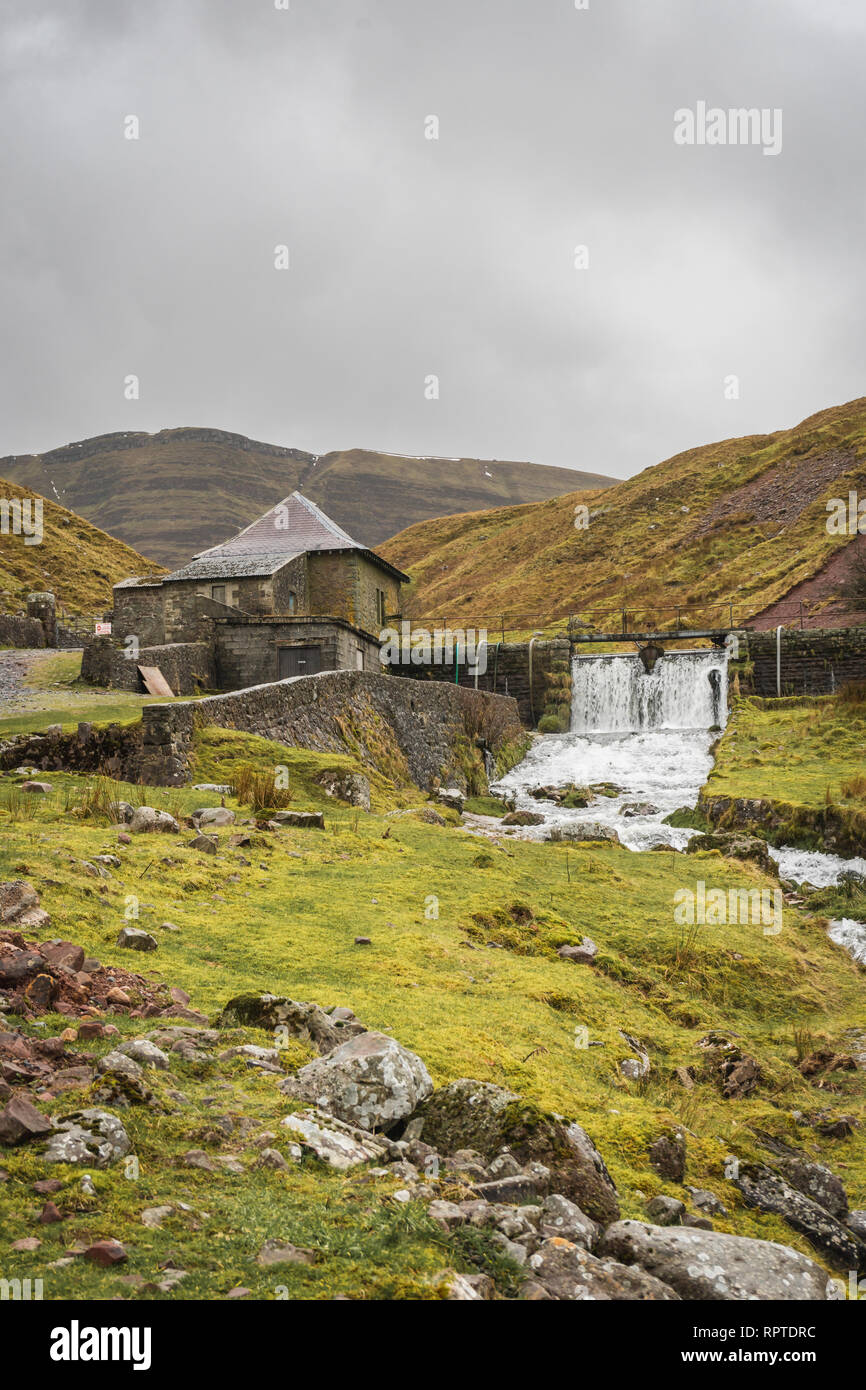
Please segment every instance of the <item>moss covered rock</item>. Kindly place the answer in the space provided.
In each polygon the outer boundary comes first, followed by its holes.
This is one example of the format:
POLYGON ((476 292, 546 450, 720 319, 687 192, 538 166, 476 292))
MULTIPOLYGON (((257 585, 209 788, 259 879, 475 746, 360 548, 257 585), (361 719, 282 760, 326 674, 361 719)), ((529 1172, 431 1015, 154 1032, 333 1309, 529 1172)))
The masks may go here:
POLYGON ((474 1149, 490 1160, 506 1146, 522 1165, 536 1160, 550 1169, 552 1190, 573 1200, 586 1214, 604 1225, 619 1218, 619 1207, 616 1188, 596 1147, 581 1126, 537 1107, 513 1093, 493 1084, 463 1078, 435 1091, 417 1113, 423 1120, 422 1139, 446 1155, 461 1149, 474 1149))

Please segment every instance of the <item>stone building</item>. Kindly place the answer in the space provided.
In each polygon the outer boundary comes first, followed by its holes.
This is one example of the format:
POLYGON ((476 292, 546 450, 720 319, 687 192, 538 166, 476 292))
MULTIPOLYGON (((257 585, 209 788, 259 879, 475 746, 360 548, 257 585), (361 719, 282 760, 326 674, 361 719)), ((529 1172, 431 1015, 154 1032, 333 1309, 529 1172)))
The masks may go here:
MULTIPOLYGON (((378 632, 400 615, 400 588, 409 577, 349 535, 299 492, 293 493, 231 539, 194 557, 188 564, 168 575, 130 578, 115 586, 110 650, 103 645, 101 662, 111 683, 137 687, 139 665, 159 666, 176 693, 190 693, 196 683, 230 691, 291 676, 337 669, 380 670, 378 632), (119 645, 139 655, 130 661, 119 645)), ((96 650, 85 663, 93 673, 100 664, 96 650)))

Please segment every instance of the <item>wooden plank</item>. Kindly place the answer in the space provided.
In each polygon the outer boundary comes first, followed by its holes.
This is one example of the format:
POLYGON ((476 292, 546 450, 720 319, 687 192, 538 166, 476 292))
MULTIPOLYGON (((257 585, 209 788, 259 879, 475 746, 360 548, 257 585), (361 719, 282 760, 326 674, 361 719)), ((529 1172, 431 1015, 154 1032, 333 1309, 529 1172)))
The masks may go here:
POLYGON ((155 667, 138 666, 138 670, 141 675, 148 693, 155 696, 173 696, 174 693, 159 669, 155 667))

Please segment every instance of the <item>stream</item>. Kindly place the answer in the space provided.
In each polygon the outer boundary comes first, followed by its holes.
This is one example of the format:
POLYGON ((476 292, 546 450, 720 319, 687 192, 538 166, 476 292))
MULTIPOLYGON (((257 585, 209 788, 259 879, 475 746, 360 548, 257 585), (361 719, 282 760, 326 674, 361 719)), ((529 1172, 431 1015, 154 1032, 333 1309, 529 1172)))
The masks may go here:
MULTIPOLYGON (((571 730, 566 734, 538 736, 523 760, 491 788, 513 800, 515 809, 542 815, 541 824, 506 828, 493 818, 467 815, 467 830, 534 840, 588 838, 593 826, 614 830, 623 846, 635 852, 666 846, 681 851, 698 831, 665 825, 665 818, 679 807, 693 808, 712 768, 712 744, 727 720, 727 655, 716 650, 667 653, 648 674, 637 655, 574 657, 572 665, 571 730), (590 790, 587 806, 568 808, 543 793, 572 787, 590 790)), ((845 859, 831 854, 784 846, 769 848, 783 879, 820 888, 835 885, 845 870, 866 874, 866 858, 845 859)), ((832 920, 828 935, 866 965, 866 924, 850 919, 832 920)))

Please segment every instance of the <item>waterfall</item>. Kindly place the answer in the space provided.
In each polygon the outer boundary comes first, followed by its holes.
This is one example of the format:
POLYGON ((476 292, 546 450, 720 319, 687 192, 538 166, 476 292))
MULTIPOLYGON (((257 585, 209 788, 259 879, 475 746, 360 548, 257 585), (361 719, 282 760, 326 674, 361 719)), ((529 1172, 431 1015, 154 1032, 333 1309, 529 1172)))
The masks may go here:
POLYGON ((727 716, 727 654, 713 650, 666 653, 657 661, 652 672, 647 674, 638 655, 574 657, 572 665, 572 697, 571 730, 572 734, 637 733, 653 729, 686 730, 707 729, 725 724, 727 716))

